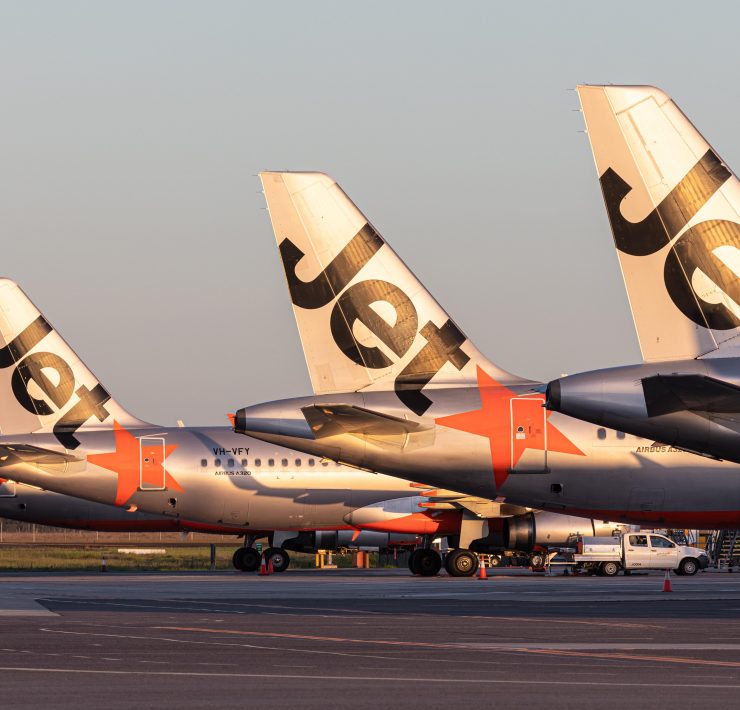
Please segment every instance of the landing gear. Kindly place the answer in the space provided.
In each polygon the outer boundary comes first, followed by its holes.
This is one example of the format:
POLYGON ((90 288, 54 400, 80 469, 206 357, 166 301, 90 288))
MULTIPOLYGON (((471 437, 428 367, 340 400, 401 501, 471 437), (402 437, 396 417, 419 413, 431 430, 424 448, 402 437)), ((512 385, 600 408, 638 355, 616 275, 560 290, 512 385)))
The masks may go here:
POLYGON ((253 547, 241 547, 236 550, 233 555, 232 560, 233 565, 237 570, 245 572, 254 572, 259 568, 261 559, 259 554, 253 547))
POLYGON ((479 563, 478 557, 472 552, 466 549, 458 548, 449 553, 445 559, 445 568, 450 576, 461 577, 469 577, 474 575, 478 569, 479 563))
POLYGON ((491 568, 497 568, 503 566, 503 560, 501 556, 497 555, 489 555, 489 564, 491 568))
POLYGON ((266 550, 264 554, 268 567, 271 561, 272 562, 273 572, 277 573, 279 572, 283 572, 288 568, 290 561, 289 555, 284 549, 277 547, 271 547, 266 550))
POLYGON ((439 572, 442 566, 442 561, 440 555, 434 550, 430 548, 423 548, 415 551, 411 556, 409 562, 409 567, 412 572, 421 576, 436 576, 439 572))

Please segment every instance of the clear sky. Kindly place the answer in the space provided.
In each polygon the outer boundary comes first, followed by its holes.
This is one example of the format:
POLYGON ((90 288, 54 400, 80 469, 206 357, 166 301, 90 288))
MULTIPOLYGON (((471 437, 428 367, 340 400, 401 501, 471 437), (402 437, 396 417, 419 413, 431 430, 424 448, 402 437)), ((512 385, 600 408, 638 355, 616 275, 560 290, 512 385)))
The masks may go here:
POLYGON ((142 419, 168 424, 181 417, 190 425, 225 423, 224 414, 246 404, 311 392, 273 237, 255 173, 263 169, 321 170, 333 175, 480 349, 507 370, 546 381, 557 374, 639 361, 639 353, 575 92, 577 82, 651 83, 669 92, 731 166, 740 166, 740 83, 737 78, 740 7, 736 3, 654 2, 312 2, 57 1, 0 1, 0 218, 2 226, 2 273, 17 280, 113 395, 142 419))

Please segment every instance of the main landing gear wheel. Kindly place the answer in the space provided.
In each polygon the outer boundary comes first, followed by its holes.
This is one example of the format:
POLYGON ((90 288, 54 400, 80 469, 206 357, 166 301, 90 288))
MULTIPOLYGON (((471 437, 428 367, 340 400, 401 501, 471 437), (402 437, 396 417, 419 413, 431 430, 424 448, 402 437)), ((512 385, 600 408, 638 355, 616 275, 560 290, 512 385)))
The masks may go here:
POLYGON ((453 551, 448 554, 445 560, 445 566, 446 570, 450 576, 461 577, 469 577, 474 575, 478 569, 479 563, 478 557, 469 550, 460 548, 453 551))
POLYGON ((247 572, 254 572, 259 568, 261 559, 259 554, 254 548, 248 547, 241 547, 236 550, 233 555, 232 560, 233 565, 237 570, 247 572))
POLYGON ((410 568, 413 573, 423 576, 434 576, 438 574, 442 566, 442 561, 440 556, 434 549, 419 549, 413 553, 412 559, 410 562, 410 568))
POLYGON ((684 558, 681 562, 679 566, 680 574, 687 576, 692 576, 696 574, 699 568, 697 561, 693 558, 684 558))
POLYGON ((409 571, 411 571, 413 575, 414 574, 420 574, 414 570, 414 563, 415 557, 418 551, 419 550, 413 550, 409 555, 407 563, 408 565, 409 571))
POLYGON ((273 571, 274 573, 283 572, 288 568, 290 561, 288 553, 281 548, 271 547, 265 552, 266 562, 268 566, 272 561, 273 571))
POLYGON ((501 556, 497 555, 489 555, 489 563, 491 568, 497 568, 503 566, 503 560, 501 556))

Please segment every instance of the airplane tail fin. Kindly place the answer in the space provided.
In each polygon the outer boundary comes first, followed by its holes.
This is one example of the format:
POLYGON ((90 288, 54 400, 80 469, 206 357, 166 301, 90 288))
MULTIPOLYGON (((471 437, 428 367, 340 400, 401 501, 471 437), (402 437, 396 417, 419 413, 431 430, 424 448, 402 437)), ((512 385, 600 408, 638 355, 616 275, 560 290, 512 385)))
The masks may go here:
POLYGON ((737 355, 740 320, 740 183, 670 97, 653 86, 578 86, 578 92, 644 360, 651 361, 737 355))
POLYGON ((80 444, 74 435, 77 430, 99 426, 111 426, 114 418, 124 426, 149 426, 125 411, 108 393, 69 346, 53 328, 17 284, 8 279, 0 279, 0 435, 50 432, 68 449, 76 448, 80 444))
POLYGON ((395 390, 402 402, 419 415, 432 404, 421 392, 421 388, 475 382, 478 365, 493 378, 506 383, 524 381, 491 364, 472 344, 331 177, 320 173, 296 172, 264 172, 260 174, 286 277, 314 392, 320 394, 367 390, 395 390))

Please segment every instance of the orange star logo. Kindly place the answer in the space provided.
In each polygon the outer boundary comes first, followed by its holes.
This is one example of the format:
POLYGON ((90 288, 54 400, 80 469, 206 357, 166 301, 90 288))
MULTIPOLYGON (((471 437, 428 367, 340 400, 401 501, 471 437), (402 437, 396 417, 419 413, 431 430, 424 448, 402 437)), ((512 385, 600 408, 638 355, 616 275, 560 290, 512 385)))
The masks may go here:
POLYGON ((434 421, 444 426, 484 437, 489 439, 493 473, 496 487, 500 488, 509 476, 509 471, 516 466, 525 450, 530 449, 580 455, 586 455, 548 420, 552 412, 546 411, 543 428, 541 409, 545 398, 541 396, 522 397, 493 379, 478 366, 477 378, 481 401, 480 409, 439 418, 434 421))
POLYGON ((180 491, 184 490, 166 470, 164 461, 175 449, 176 445, 161 446, 145 444, 114 420, 115 452, 88 455, 88 462, 117 473, 118 478, 115 505, 124 505, 140 487, 161 488, 163 480, 165 488, 180 491))

